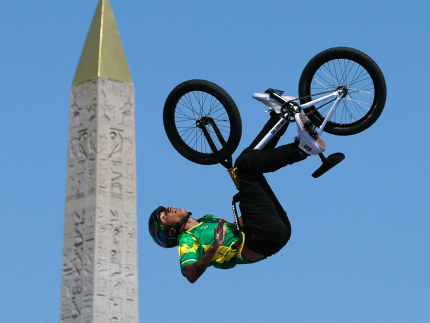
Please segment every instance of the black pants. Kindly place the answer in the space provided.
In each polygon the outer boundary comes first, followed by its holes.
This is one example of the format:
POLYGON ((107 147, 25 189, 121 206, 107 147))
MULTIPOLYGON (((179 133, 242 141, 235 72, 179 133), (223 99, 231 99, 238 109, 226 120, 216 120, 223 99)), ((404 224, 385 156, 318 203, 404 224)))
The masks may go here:
POLYGON ((296 144, 291 144, 275 147, 280 138, 286 130, 286 127, 279 131, 265 147, 260 151, 254 151, 253 149, 260 140, 269 132, 279 119, 279 115, 273 114, 262 130, 249 147, 245 149, 237 159, 235 163, 240 183, 240 205, 245 235, 245 245, 254 252, 267 256, 275 254, 285 246, 291 235, 291 226, 287 214, 282 207, 262 173, 273 172, 283 167, 305 159, 308 156, 298 148, 296 144))

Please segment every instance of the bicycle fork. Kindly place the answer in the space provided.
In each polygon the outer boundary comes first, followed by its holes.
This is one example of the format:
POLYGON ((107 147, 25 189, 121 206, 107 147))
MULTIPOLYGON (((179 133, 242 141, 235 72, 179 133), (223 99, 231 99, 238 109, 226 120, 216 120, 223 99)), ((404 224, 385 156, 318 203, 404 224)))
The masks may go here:
POLYGON ((197 121, 196 126, 201 129, 214 155, 218 162, 229 170, 233 165, 232 160, 232 156, 227 157, 226 159, 222 158, 209 132, 206 127, 206 126, 210 125, 214 130, 216 136, 223 147, 226 145, 226 142, 214 120, 210 117, 203 117, 197 121))

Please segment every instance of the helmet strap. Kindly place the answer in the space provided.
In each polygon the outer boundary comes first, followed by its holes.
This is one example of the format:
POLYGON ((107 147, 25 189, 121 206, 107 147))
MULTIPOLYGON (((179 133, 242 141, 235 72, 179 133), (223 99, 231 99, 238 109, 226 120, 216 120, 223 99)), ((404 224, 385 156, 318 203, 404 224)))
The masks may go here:
POLYGON ((180 233, 179 231, 183 224, 187 222, 189 218, 192 214, 193 213, 189 212, 188 213, 186 217, 180 221, 176 223, 165 227, 168 232, 171 228, 174 228, 176 230, 175 237, 176 238, 178 237, 180 233))

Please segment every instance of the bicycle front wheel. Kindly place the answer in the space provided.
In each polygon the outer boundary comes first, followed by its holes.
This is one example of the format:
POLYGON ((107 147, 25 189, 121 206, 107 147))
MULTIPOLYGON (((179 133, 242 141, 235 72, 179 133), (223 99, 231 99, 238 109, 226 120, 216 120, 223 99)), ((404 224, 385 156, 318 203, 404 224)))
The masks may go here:
POLYGON ((242 132, 242 125, 239 112, 235 103, 228 93, 223 89, 217 85, 211 82, 203 80, 190 80, 180 84, 173 89, 166 100, 163 113, 163 120, 166 133, 173 147, 184 157, 193 162, 204 165, 211 165, 219 162, 213 153, 201 129, 197 126, 199 122, 210 119, 215 123, 216 128, 211 124, 207 124, 206 128, 219 153, 220 158, 226 159, 234 153, 240 141, 242 132))
MULTIPOLYGON (((336 135, 353 135, 365 130, 375 123, 381 114, 386 100, 386 86, 385 79, 380 69, 373 59, 362 52, 352 48, 342 47, 326 49, 311 59, 302 72, 299 83, 299 96, 303 98, 299 101, 303 104, 327 94, 317 94, 324 92, 333 91, 344 85, 348 90, 347 96, 343 98, 336 111, 326 125, 324 131, 336 135)), ((303 110, 309 118, 317 127, 321 125, 332 105, 324 102, 303 110)))

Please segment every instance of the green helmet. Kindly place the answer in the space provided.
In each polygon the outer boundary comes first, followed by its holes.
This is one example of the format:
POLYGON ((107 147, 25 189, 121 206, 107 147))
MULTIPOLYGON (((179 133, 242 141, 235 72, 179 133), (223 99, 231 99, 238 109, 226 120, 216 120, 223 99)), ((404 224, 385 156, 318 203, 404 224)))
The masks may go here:
POLYGON ((192 212, 188 212, 188 215, 183 219, 175 224, 166 227, 161 223, 160 218, 160 213, 166 210, 166 207, 160 206, 152 212, 150 216, 148 225, 150 234, 155 243, 164 248, 170 248, 174 247, 178 245, 179 227, 185 223, 188 219, 192 212), (168 231, 172 228, 176 228, 176 233, 174 237, 169 236, 168 231))

